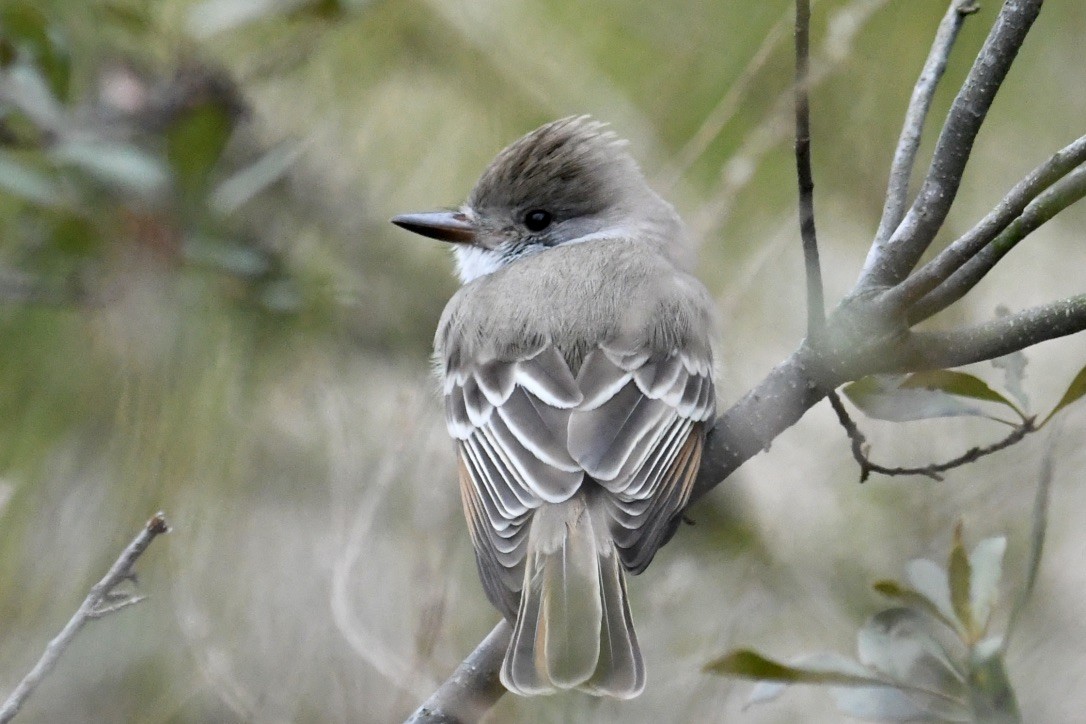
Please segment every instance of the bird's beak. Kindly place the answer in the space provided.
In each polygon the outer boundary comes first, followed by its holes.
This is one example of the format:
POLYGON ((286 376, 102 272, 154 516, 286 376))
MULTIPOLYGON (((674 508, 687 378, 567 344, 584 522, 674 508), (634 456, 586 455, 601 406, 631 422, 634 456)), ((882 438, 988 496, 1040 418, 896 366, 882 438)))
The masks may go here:
POLYGON ((390 222, 407 230, 430 238, 453 243, 470 243, 474 241, 476 236, 476 228, 472 221, 463 213, 458 211, 437 211, 433 212, 403 214, 392 218, 390 222))

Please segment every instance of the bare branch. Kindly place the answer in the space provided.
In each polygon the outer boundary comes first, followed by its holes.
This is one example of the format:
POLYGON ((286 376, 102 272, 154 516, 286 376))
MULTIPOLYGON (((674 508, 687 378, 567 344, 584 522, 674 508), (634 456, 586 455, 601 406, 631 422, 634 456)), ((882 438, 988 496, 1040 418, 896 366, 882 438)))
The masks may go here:
POLYGON ((816 233, 813 192, 814 188, 811 154, 809 94, 809 49, 810 5, 809 0, 796 0, 795 39, 796 66, 795 73, 795 154, 797 169, 799 213, 799 219, 806 276, 808 322, 808 336, 812 339, 820 337, 825 325, 824 297, 816 233))
POLYGON ((108 600, 116 587, 122 582, 131 578, 133 565, 156 537, 169 531, 164 515, 160 512, 150 519, 138 535, 124 550, 104 578, 94 585, 80 607, 57 636, 48 644, 44 653, 35 666, 22 680, 0 708, 0 724, 10 722, 44 678, 50 673, 80 630, 89 621, 138 602, 143 597, 132 597, 121 603, 108 604, 108 600))
POLYGON ((1081 166, 1029 204, 1023 213, 941 284, 914 304, 908 311, 909 324, 915 324, 941 311, 961 298, 987 275, 1003 257, 1023 239, 1063 210, 1086 196, 1086 166, 1081 166))
POLYGON ((796 422, 842 380, 825 377, 810 348, 803 346, 771 371, 767 377, 717 418, 707 440, 698 474, 691 497, 691 504, 729 476, 754 455, 768 449, 773 440, 796 422))
POLYGON ((872 472, 890 476, 925 476, 937 481, 943 481, 943 473, 970 463, 1014 445, 1039 428, 1035 424, 1035 417, 1024 418, 1004 439, 983 448, 974 447, 954 459, 941 463, 934 463, 917 467, 887 467, 874 462, 869 457, 867 440, 847 411, 836 392, 830 392, 829 399, 841 425, 850 439, 852 453, 860 468, 860 483, 866 482, 872 472))
POLYGON ((980 9, 975 0, 952 0, 944 17, 940 24, 928 56, 914 88, 894 156, 891 168, 884 210, 876 236, 876 241, 881 244, 887 240, 902 221, 907 204, 908 188, 927 115, 937 86, 945 71, 951 50, 966 17, 980 9))
POLYGON ((502 619, 448 679, 405 721, 409 724, 448 724, 477 721, 506 692, 499 679, 499 671, 511 634, 511 627, 502 619))
POLYGON ((938 332, 921 332, 913 333, 895 368, 899 370, 939 369, 959 366, 1002 356, 1042 342, 1086 330, 1086 294, 1031 308, 1018 313, 1002 317, 974 327, 938 332))
POLYGON ((939 137, 927 175, 912 206, 892 236, 886 241, 876 240, 871 248, 858 284, 863 290, 897 284, 909 273, 941 227, 955 198, 977 134, 998 91, 1041 8, 1043 0, 1006 0, 994 25, 953 104, 939 137))
MULTIPOLYGON (((1024 178, 979 222, 965 234, 941 252, 933 259, 885 294, 886 301, 896 308, 905 309, 946 281, 1020 216, 1042 192, 1086 162, 1086 136, 1082 136, 1053 155, 1024 178)), ((1050 196, 1041 206, 1046 207, 1052 203, 1050 196)))

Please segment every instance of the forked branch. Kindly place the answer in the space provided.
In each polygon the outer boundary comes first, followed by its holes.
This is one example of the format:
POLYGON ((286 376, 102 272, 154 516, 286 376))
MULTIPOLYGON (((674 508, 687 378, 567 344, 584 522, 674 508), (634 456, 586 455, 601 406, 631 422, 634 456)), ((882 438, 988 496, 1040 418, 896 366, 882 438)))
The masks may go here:
POLYGON ((13 719, 37 687, 52 670, 82 628, 91 620, 96 619, 138 603, 144 597, 117 593, 116 588, 123 582, 133 577, 133 566, 155 538, 170 530, 163 513, 159 513, 150 519, 137 536, 124 550, 103 579, 93 586, 84 601, 59 634, 51 641, 35 666, 22 680, 0 708, 0 724, 6 724, 13 719))

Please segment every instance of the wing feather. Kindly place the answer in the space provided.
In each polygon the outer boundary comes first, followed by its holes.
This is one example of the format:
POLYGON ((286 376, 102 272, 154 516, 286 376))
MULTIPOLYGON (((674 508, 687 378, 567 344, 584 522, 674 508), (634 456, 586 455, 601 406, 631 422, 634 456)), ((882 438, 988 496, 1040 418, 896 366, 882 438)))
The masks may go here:
POLYGON ((671 536, 690 495, 705 436, 705 422, 714 415, 715 401, 711 360, 683 350, 654 355, 602 348, 589 354, 577 377, 586 401, 570 415, 569 450, 575 461, 610 493, 611 529, 624 566, 635 573, 647 566, 655 552, 671 536))
POLYGON ((515 616, 521 591, 530 520, 536 508, 545 502, 562 502, 579 488, 585 474, 567 450, 569 412, 584 399, 562 355, 552 346, 548 345, 508 359, 493 359, 480 363, 457 359, 462 365, 445 371, 446 423, 459 447, 461 493, 483 586, 489 599, 508 619, 515 616))

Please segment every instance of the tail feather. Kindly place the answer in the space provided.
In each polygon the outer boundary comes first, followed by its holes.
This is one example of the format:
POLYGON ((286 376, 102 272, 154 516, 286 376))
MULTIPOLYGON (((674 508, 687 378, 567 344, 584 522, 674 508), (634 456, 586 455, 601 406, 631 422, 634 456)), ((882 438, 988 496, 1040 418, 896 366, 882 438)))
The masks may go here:
POLYGON ((531 522, 523 586, 513 634, 501 671, 501 682, 512 692, 526 696, 576 688, 594 694, 625 698, 636 696, 644 687, 644 668, 631 620, 623 572, 606 526, 604 508, 595 510, 583 493, 563 503, 541 507, 531 522))
POLYGON ((582 688, 592 694, 623 699, 633 698, 643 691, 645 684, 645 671, 628 604, 625 577, 616 551, 612 549, 609 553, 599 558, 599 571, 604 608, 601 629, 599 661, 594 675, 582 688))

